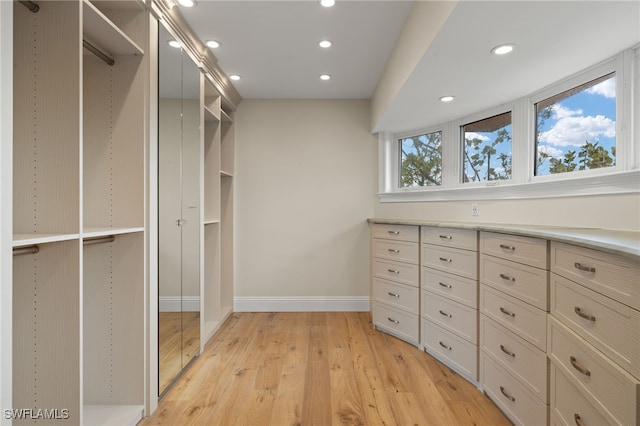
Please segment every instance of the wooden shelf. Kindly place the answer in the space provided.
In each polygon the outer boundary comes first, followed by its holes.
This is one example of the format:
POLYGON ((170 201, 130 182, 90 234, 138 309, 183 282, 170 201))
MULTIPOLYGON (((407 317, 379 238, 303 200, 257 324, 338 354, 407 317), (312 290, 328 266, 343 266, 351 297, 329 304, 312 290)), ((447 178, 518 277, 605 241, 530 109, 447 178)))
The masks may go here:
POLYGON ((79 234, 37 234, 14 234, 13 241, 13 247, 17 247, 38 244, 44 244, 48 243, 61 242, 79 239, 79 234))
POLYGON ((220 118, 219 114, 217 114, 206 105, 204 105, 205 119, 206 122, 219 122, 220 118))
POLYGON ((90 238, 114 235, 130 234, 144 231, 144 227, 135 227, 131 228, 86 228, 82 234, 82 238, 90 238))
POLYGON ((91 3, 87 0, 83 0, 83 34, 86 39, 97 47, 109 54, 114 55, 143 55, 144 51, 107 17, 91 3))
POLYGON ((205 227, 206 225, 219 224, 220 222, 220 220, 218 219, 211 219, 209 220, 205 220, 204 223, 205 227))

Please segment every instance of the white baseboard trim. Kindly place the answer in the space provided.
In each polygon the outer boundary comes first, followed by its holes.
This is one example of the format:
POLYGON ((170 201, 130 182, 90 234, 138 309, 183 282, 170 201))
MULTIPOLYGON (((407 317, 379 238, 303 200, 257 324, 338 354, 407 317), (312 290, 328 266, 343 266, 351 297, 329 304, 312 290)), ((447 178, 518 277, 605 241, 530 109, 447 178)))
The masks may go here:
POLYGON ((200 312, 200 300, 199 296, 160 296, 159 299, 159 312, 200 312))
POLYGON ((322 312, 326 311, 339 312, 359 312, 370 311, 370 298, 367 296, 340 296, 336 297, 234 297, 234 311, 239 312, 322 312))

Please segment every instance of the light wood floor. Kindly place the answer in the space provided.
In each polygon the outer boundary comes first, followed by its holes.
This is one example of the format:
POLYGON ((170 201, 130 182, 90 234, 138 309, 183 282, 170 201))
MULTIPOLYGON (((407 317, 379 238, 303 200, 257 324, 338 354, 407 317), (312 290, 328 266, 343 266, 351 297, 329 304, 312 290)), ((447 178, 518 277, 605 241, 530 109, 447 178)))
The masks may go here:
POLYGON ((510 425, 508 421, 489 399, 468 382, 418 348, 372 328, 369 313, 332 313, 235 313, 225 323, 200 356, 168 392, 153 415, 143 421, 140 425, 276 425, 510 425))
POLYGON ((165 389, 188 363, 197 352, 200 346, 200 316, 199 312, 159 312, 159 392, 162 393, 165 389))

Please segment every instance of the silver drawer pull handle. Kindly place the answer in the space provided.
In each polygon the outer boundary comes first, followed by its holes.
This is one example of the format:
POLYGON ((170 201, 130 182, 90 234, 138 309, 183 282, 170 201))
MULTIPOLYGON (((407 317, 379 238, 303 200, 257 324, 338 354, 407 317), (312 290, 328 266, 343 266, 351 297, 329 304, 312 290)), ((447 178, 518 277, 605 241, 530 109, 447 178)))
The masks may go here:
POLYGON ((500 310, 503 314, 508 315, 512 317, 515 317, 515 313, 507 311, 507 310, 502 307, 500 307, 500 310))
POLYGON ((400 250, 396 249, 388 249, 389 252, 396 253, 400 253, 400 250))
POLYGON ((574 265, 575 268, 582 271, 586 272, 595 273, 596 271, 596 269, 592 267, 582 265, 581 263, 577 262, 575 262, 574 265))
POLYGON ((439 341, 439 345, 444 348, 450 351, 453 349, 451 347, 446 345, 441 341, 439 341))
POLYGON ((400 274, 400 271, 391 269, 388 269, 388 272, 396 274, 400 274))
POLYGON ((439 285, 443 287, 445 287, 451 289, 452 287, 451 285, 440 282, 439 281, 439 285))
POLYGON ((574 356, 570 356, 570 361, 573 367, 578 371, 583 374, 587 376, 591 376, 591 372, 588 370, 582 367, 578 364, 576 359, 574 356))
POLYGON ((515 251, 516 247, 512 246, 504 245, 505 244, 500 244, 499 247, 505 250, 515 251))
POLYGON ((500 385, 500 390, 502 394, 510 400, 510 401, 515 402, 515 398, 507 393, 502 385, 501 387, 500 385))
POLYGON ((579 316, 590 321, 594 322, 596 321, 596 317, 591 315, 584 314, 581 310, 581 308, 576 306, 574 309, 575 313, 579 316))
POLYGON ((444 316, 451 318, 452 318, 452 315, 441 310, 439 310, 439 313, 444 316))
POLYGON ((515 358, 516 354, 512 352, 511 352, 504 347, 504 345, 500 345, 500 349, 506 354, 510 356, 515 358))
POLYGON ((503 279, 506 280, 514 282, 517 280, 513 277, 511 277, 507 275, 501 273, 499 276, 503 279))
POLYGON ((444 239, 446 239, 451 240, 452 238, 452 236, 448 235, 439 235, 439 238, 444 239))
POLYGON ((575 413, 574 416, 574 420, 577 426, 584 426, 584 424, 581 419, 579 414, 575 413))
POLYGON ((395 293, 389 292, 388 291, 388 295, 394 297, 399 298, 400 296, 400 295, 395 293))
POLYGON ((448 258, 439 257, 439 260, 446 262, 450 262, 448 263, 452 262, 452 259, 448 258))
POLYGON ((389 317, 388 316, 388 321, 392 322, 396 324, 400 324, 401 323, 397 320, 393 319, 389 317))
POLYGON ((388 231, 389 234, 394 235, 398 235, 401 233, 398 231, 388 231))

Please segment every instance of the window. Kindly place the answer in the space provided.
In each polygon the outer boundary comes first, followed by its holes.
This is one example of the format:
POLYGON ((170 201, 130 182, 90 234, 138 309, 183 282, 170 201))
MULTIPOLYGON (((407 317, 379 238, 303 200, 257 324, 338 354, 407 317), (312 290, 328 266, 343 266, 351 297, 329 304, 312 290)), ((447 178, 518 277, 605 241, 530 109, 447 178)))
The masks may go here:
POLYGON ((616 160, 616 81, 615 72, 565 91, 535 104, 536 121, 535 138, 535 176, 578 171, 615 166, 616 160))
POLYGON ((439 131, 398 139, 400 166, 399 186, 402 188, 415 187, 422 187, 442 184, 442 151, 441 146, 442 136, 442 132, 439 131))
POLYGON ((640 46, 620 52, 616 56, 517 99, 443 123, 426 123, 425 128, 395 134, 380 133, 380 202, 395 202, 497 199, 516 199, 637 193, 640 179, 640 102, 640 46))
POLYGON ((511 111, 462 126, 463 144, 463 182, 476 182, 511 179, 511 111))

